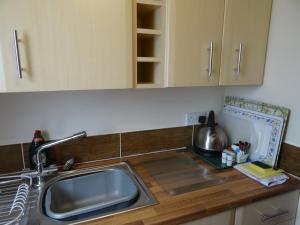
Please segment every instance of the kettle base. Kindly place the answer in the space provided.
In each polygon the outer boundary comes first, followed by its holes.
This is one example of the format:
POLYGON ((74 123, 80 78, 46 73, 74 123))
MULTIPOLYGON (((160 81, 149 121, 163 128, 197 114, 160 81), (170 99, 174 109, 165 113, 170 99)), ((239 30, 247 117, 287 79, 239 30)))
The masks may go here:
POLYGON ((222 153, 222 151, 215 151, 207 150, 199 148, 194 147, 196 148, 193 149, 196 154, 199 154, 206 157, 221 157, 222 153))

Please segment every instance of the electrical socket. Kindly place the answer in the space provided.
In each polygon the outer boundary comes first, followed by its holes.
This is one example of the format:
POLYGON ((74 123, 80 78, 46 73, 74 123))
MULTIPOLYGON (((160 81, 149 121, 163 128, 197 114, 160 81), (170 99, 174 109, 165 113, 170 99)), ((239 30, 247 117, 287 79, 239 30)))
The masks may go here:
POLYGON ((200 116, 207 116, 207 112, 188 112, 187 114, 186 112, 185 119, 185 125, 189 126, 190 125, 196 125, 200 123, 198 121, 200 116))

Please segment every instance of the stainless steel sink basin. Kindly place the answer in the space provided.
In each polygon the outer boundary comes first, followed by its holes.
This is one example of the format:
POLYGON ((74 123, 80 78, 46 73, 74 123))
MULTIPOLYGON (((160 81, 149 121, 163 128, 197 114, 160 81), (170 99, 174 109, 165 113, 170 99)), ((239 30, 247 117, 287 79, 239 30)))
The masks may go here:
POLYGON ((73 171, 63 172, 47 180, 44 186, 38 190, 36 194, 39 199, 36 207, 31 207, 29 214, 29 219, 28 224, 50 225, 54 225, 76 224, 137 209, 158 203, 143 182, 135 172, 128 164, 123 162, 118 164, 112 165, 105 167, 73 171))
POLYGON ((72 177, 58 181, 48 188, 45 195, 45 211, 48 216, 54 219, 63 220, 68 220, 73 217, 89 213, 95 211, 100 211, 109 207, 117 206, 120 208, 129 206, 135 202, 139 194, 138 188, 133 179, 128 176, 127 173, 120 169, 106 169, 102 171, 90 174, 72 177))

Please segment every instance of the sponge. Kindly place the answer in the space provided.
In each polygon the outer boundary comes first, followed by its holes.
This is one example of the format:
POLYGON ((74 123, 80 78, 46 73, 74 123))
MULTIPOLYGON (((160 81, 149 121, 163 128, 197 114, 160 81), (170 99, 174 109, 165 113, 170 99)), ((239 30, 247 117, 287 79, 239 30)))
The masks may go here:
POLYGON ((260 174, 265 176, 269 176, 280 173, 281 172, 283 172, 283 170, 275 170, 271 167, 270 166, 265 164, 265 163, 259 161, 255 161, 251 163, 250 168, 251 170, 255 171, 260 174))

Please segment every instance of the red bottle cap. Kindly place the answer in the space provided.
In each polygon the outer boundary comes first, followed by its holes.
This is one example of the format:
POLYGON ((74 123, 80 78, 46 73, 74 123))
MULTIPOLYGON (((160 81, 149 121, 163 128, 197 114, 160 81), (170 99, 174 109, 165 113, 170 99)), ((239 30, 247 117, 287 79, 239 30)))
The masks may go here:
POLYGON ((41 132, 41 130, 35 130, 34 134, 34 138, 41 138, 42 137, 41 132))

